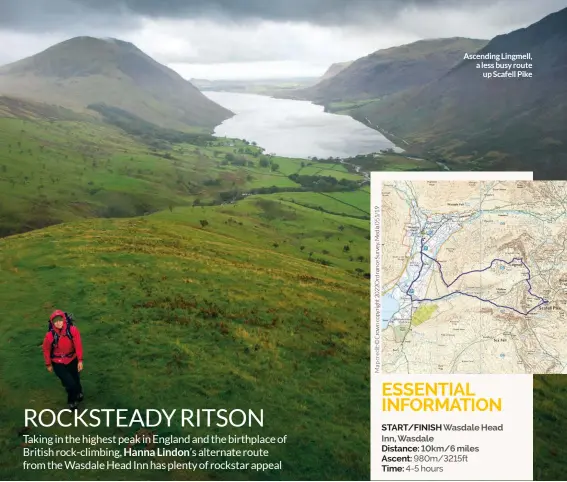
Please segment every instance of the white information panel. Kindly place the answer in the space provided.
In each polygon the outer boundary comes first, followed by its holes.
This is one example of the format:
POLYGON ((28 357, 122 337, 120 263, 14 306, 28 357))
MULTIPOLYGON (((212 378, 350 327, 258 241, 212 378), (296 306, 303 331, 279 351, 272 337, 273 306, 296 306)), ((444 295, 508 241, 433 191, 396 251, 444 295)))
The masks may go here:
POLYGON ((538 373, 543 358, 530 357, 534 347, 524 353, 521 346, 527 339, 518 328, 546 316, 548 292, 534 280, 534 272, 518 238, 518 226, 526 226, 514 205, 534 195, 531 172, 440 172, 387 173, 375 172, 371 176, 372 199, 372 285, 371 476, 372 480, 533 480, 533 373, 538 373))
POLYGON ((533 468, 533 418, 532 375, 383 375, 375 382, 378 387, 373 430, 372 480, 532 480, 533 468))

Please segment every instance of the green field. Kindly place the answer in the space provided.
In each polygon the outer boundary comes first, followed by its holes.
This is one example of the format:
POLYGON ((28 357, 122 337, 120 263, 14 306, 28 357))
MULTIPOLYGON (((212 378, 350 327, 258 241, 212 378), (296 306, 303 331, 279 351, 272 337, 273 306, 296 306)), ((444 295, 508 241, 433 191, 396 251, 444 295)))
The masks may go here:
POLYGON ((372 98, 368 99, 349 101, 342 101, 330 102, 326 104, 326 109, 330 112, 340 114, 348 114, 352 110, 362 107, 373 102, 379 101, 379 98, 372 98))
POLYGON ((140 215, 174 206, 189 206, 196 200, 210 202, 217 198, 219 192, 234 190, 244 192, 262 187, 295 188, 300 186, 286 176, 298 172, 313 175, 355 180, 363 177, 349 173, 341 164, 311 164, 307 161, 277 157, 267 157, 277 165, 277 170, 260 165, 260 149, 246 146, 251 154, 238 152, 246 145, 236 140, 233 148, 223 145, 198 146, 187 144, 174 145, 172 149, 155 149, 106 124, 81 121, 66 121, 50 122, 39 119, 0 118, 0 202, 2 216, 0 220, 0 234, 7 235, 86 217, 124 217, 140 215), (225 164, 228 153, 246 160, 246 165, 225 164))
POLYGON ((306 161, 301 159, 285 158, 278 156, 274 156, 274 160, 279 166, 278 172, 279 172, 287 176, 301 171, 302 167, 306 161))
MULTIPOLYGON (((158 131, 135 137, 110 125, 80 116, 65 120, 56 116, 50 121, 37 116, 0 118, 0 242, 0 301, 5 319, 18 321, 0 324, 0 394, 3 403, 0 428, 0 479, 102 479, 363 480, 369 477, 369 428, 368 259, 369 245, 367 191, 335 192, 282 192, 248 195, 235 202, 222 196, 228 192, 246 193, 259 188, 305 190, 287 176, 312 167, 325 176, 363 180, 339 165, 264 155, 262 148, 237 140, 218 140, 199 144, 163 142, 158 131), (132 435, 140 428, 72 429, 64 428, 22 430, 24 408, 57 410, 65 407, 65 394, 58 380, 44 368, 40 347, 49 313, 57 307, 74 313, 85 344, 84 408, 229 408, 264 410, 265 426, 247 429, 193 428, 190 435, 233 434, 288 436, 288 443, 270 448, 270 461, 283 463, 281 471, 147 471, 97 472, 65 470, 23 471, 22 466, 23 433, 39 435, 68 434, 132 435)), ((176 426, 157 428, 158 435, 186 435, 190 431, 176 426)))
MULTIPOLYGON (((264 408, 267 423, 261 434, 288 435, 289 444, 272 449, 274 459, 282 460, 285 470, 271 473, 234 472, 216 477, 243 479, 360 479, 368 476, 369 457, 368 356, 368 282, 362 275, 368 263, 350 259, 343 247, 351 244, 353 254, 367 254, 366 222, 342 223, 342 218, 296 208, 258 197, 228 207, 185 208, 137 219, 88 221, 60 225, 0 240, 0 285, 11 288, 0 290, 1 305, 9 308, 6 316, 19 322, 2 325, 0 392, 3 400, 1 431, 0 479, 26 478, 18 467, 22 408, 59 408, 64 402, 61 387, 44 369, 38 345, 45 332, 45 317, 57 305, 75 313, 86 350, 84 380, 88 407, 201 407, 210 406, 264 408), (199 220, 210 223, 202 229, 199 220), (321 258, 332 266, 321 265, 321 258)), ((109 478, 183 478, 186 473, 112 473, 109 478)), ((47 479, 62 477, 56 472, 34 472, 34 478, 47 479)), ((221 429, 193 429, 192 434, 223 433, 221 429)), ((65 478, 84 479, 86 473, 66 471, 65 478)), ((197 478, 209 479, 212 475, 202 472, 197 478)), ((55 431, 34 429, 35 435, 55 431)), ((99 432, 121 434, 118 429, 99 432)))
POLYGON ((339 179, 352 179, 354 180, 362 178, 357 174, 349 173, 343 164, 335 164, 311 162, 300 170, 300 174, 305 175, 330 176, 339 179))
POLYGON ((357 191, 351 192, 340 192, 332 193, 328 194, 335 199, 344 203, 347 203, 368 214, 370 213, 370 189, 368 184, 357 191))
POLYGON ((564 480, 567 472, 567 447, 565 443, 565 431, 567 427, 567 380, 565 375, 534 375, 534 398, 533 402, 534 412, 533 428, 534 432, 534 480, 564 480))
POLYGON ((263 172, 259 169, 247 169, 247 172, 254 178, 246 183, 246 187, 252 189, 268 186, 285 187, 298 187, 298 184, 289 179, 285 175, 267 171, 263 172))
POLYGON ((372 154, 360 155, 347 159, 348 163, 358 166, 363 170, 367 172, 372 171, 438 171, 443 169, 435 162, 430 160, 412 158, 407 156, 402 153, 388 152, 381 152, 372 154))
POLYGON ((370 207, 370 194, 366 191, 361 191, 347 192, 321 193, 308 192, 304 193, 281 193, 273 195, 276 198, 292 202, 304 206, 323 211, 324 210, 338 214, 349 216, 363 217, 365 216, 369 217, 370 207))

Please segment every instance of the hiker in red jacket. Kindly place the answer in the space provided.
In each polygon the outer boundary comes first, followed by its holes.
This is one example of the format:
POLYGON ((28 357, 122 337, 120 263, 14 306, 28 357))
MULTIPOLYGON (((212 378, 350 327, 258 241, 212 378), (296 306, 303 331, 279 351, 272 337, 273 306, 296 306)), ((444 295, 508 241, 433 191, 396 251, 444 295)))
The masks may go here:
POLYGON ((67 401, 69 408, 74 410, 78 407, 78 403, 83 400, 83 393, 79 373, 83 368, 83 350, 79 330, 73 325, 72 318, 64 312, 60 310, 56 310, 51 314, 49 322, 49 330, 46 335, 43 342, 43 353, 48 372, 55 372, 67 392, 67 401))

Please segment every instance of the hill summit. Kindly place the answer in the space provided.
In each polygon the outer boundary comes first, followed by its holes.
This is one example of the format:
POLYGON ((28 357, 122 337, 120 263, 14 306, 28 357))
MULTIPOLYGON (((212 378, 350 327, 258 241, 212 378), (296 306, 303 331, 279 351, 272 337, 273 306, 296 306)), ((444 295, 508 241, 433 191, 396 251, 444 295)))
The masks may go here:
POLYGON ((70 39, 55 45, 37 54, 0 68, 0 94, 22 97, 37 101, 47 102, 82 111, 91 103, 104 103, 121 108, 163 127, 182 128, 189 126, 212 127, 231 117, 232 113, 209 99, 188 81, 171 69, 159 63, 131 43, 113 38, 102 39, 84 36, 70 39))

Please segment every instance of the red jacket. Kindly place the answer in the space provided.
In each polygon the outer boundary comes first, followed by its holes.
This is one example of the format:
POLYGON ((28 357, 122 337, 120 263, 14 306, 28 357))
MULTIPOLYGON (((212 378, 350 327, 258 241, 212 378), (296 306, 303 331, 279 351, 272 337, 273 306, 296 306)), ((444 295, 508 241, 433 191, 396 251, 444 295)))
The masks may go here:
POLYGON ((48 367, 52 362, 66 364, 70 363, 73 359, 78 358, 79 361, 83 362, 83 353, 82 344, 79 331, 75 326, 71 326, 70 330, 73 340, 67 337, 66 332, 66 322, 64 322, 61 330, 57 330, 54 326, 53 329, 59 336, 57 347, 53 347, 53 359, 51 354, 53 341, 53 335, 50 330, 46 335, 43 342, 43 353, 45 362, 48 367), (72 355, 73 356, 63 356, 66 355, 72 355))

